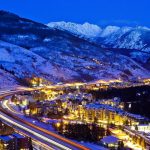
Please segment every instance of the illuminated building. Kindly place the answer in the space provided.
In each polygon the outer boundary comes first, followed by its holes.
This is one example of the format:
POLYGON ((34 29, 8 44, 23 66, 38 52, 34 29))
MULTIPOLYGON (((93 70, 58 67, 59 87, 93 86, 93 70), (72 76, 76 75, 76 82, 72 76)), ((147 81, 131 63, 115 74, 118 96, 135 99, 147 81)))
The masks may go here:
POLYGON ((118 108, 103 104, 96 104, 92 103, 84 106, 81 106, 83 105, 78 106, 78 116, 80 116, 82 120, 85 120, 89 122, 95 122, 93 121, 97 120, 97 124, 98 123, 102 122, 108 124, 123 125, 127 125, 134 126, 140 124, 146 120, 147 119, 139 115, 128 113, 124 111, 119 108, 118 108))

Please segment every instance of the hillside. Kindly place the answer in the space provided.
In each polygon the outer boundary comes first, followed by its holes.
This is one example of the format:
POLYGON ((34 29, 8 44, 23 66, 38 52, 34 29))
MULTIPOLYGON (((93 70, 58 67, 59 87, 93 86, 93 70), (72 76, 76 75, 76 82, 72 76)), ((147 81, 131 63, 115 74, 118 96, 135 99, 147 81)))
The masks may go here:
POLYGON ((78 36, 74 35, 68 31, 52 28, 50 28, 46 25, 22 18, 18 16, 8 12, 0 11, 0 60, 1 72, 9 75, 7 83, 11 77, 12 82, 16 82, 20 80, 28 77, 37 76, 53 82, 59 82, 84 81, 88 81, 100 79, 110 79, 121 78, 125 80, 131 79, 136 77, 140 77, 144 78, 150 76, 149 70, 143 65, 137 61, 126 55, 120 52, 117 52, 110 49, 102 48, 102 46, 94 42, 78 36))

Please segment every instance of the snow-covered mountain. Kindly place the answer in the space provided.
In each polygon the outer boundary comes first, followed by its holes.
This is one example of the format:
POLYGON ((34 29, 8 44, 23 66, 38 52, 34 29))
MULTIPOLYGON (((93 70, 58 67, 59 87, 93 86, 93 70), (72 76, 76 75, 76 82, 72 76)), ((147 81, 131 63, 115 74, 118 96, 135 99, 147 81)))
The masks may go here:
MULTIPOLYGON (((136 60, 138 52, 134 51, 135 60, 119 50, 119 51, 103 48, 99 44, 98 42, 92 42, 84 38, 73 35, 76 33, 71 34, 70 31, 62 30, 55 28, 50 28, 43 24, 32 21, 4 11, 0 11, 0 77, 6 74, 5 81, 7 84, 11 79, 11 83, 15 83, 20 80, 27 77, 38 76, 50 81, 54 82, 67 81, 67 82, 74 81, 88 81, 100 79, 112 79, 121 78, 125 80, 136 77, 141 77, 145 78, 150 76, 150 71, 146 68, 147 61, 143 65, 136 60)), ((121 29, 118 29, 115 28, 111 30, 111 34, 121 29)), ((102 31, 100 31, 106 38, 107 34, 102 31)), ((144 57, 149 57, 146 52, 144 57)), ((95 38, 95 41, 98 40, 99 41, 101 39, 95 38)), ((87 31, 89 30, 87 27, 87 31)), ((91 35, 91 34, 85 33, 91 35)))
POLYGON ((122 28, 116 27, 106 27, 103 31, 103 32, 100 36, 100 41, 102 40, 101 44, 102 43, 104 44, 108 47, 120 48, 133 49, 141 50, 145 51, 150 52, 150 29, 145 27, 120 27, 122 28), (103 39, 103 40, 101 39, 102 37, 103 39))
POLYGON ((137 49, 141 50, 141 49, 145 50, 149 52, 150 50, 145 48, 149 48, 150 44, 150 28, 144 27, 123 27, 111 26, 107 26, 104 28, 99 27, 98 25, 94 25, 89 23, 79 24, 68 22, 61 21, 63 22, 61 22, 52 22, 47 24, 50 28, 63 30, 68 31, 76 35, 87 38, 96 38, 103 42, 100 43, 103 44, 107 47, 107 46, 117 48, 137 49))
POLYGON ((49 23, 48 26, 53 29, 58 29, 67 31, 73 34, 74 35, 82 37, 99 45, 102 47, 106 48, 115 49, 126 49, 126 51, 132 50, 130 52, 130 54, 128 51, 128 56, 129 56, 134 59, 137 60, 142 63, 145 63, 149 61, 150 55, 149 57, 150 51, 150 28, 144 27, 122 27, 112 26, 108 26, 104 28, 99 27, 99 26, 87 23, 86 23, 82 25, 80 24, 61 22, 51 22, 53 23, 49 23), (88 25, 88 27, 85 25, 86 24, 88 25))
POLYGON ((59 22, 51 22, 47 24, 50 28, 55 29, 53 28, 58 29, 71 32, 71 33, 81 36, 89 38, 93 38, 99 36, 102 31, 102 30, 99 26, 92 24, 85 22, 87 23, 82 24, 78 24, 70 22, 66 22, 63 21, 59 22))
POLYGON ((113 50, 119 49, 125 53, 131 58, 143 64, 145 64, 150 70, 150 33, 150 29, 145 27, 120 27, 122 28, 116 27, 112 27, 108 30, 106 30, 110 27, 106 27, 101 35, 101 37, 97 37, 97 38, 95 41, 104 47, 109 48, 113 48, 113 50))

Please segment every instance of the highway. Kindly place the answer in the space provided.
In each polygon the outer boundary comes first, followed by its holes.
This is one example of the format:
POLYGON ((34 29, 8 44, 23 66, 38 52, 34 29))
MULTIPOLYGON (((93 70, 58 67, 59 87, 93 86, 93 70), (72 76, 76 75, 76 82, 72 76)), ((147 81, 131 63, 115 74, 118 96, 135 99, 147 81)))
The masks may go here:
MULTIPOLYGON (((84 146, 81 145, 63 137, 57 134, 42 128, 37 126, 22 119, 11 113, 10 113, 2 107, 0 107, 0 118, 4 121, 13 126, 16 130, 20 130, 20 132, 22 132, 28 135, 29 136, 34 137, 34 139, 38 139, 37 143, 43 143, 48 146, 49 146, 48 150, 52 149, 56 149, 68 150, 90 150, 84 146)), ((22 89, 19 88, 19 89, 12 90, 0 91, 0 96, 1 98, 14 94, 21 92, 28 91, 32 91, 36 89, 26 88, 22 87, 22 89)))

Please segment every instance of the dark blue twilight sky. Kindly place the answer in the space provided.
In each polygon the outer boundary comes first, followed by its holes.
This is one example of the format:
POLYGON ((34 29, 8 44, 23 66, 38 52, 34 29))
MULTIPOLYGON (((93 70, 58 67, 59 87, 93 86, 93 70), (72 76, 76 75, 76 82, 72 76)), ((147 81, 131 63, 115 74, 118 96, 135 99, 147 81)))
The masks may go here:
POLYGON ((0 0, 0 9, 10 11, 24 17, 37 21, 44 23, 47 23, 53 21, 68 21, 80 23, 88 22, 100 25, 121 25, 119 26, 125 25, 134 26, 139 25, 146 26, 150 27, 150 0, 0 0))

